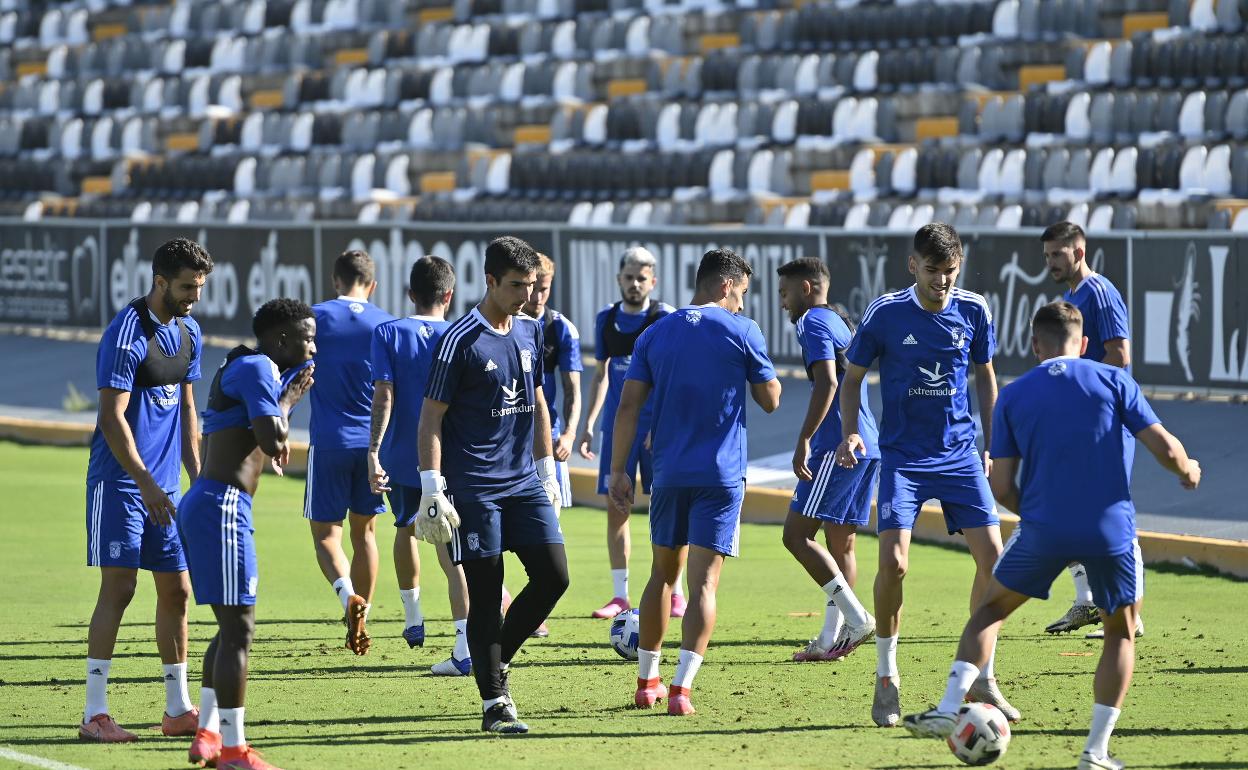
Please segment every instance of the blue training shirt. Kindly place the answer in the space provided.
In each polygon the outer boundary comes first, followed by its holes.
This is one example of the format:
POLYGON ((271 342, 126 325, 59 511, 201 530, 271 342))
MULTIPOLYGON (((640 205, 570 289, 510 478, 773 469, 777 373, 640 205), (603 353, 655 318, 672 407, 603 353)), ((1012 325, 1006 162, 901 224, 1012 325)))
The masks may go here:
POLYGON ((1106 353, 1104 342, 1116 338, 1129 339, 1127 310, 1121 294, 1109 280, 1100 274, 1092 273, 1075 288, 1064 293, 1063 299, 1077 306, 1083 315, 1083 333, 1088 339, 1088 347, 1083 357, 1098 362, 1104 361, 1106 353))
POLYGON ((285 387, 297 372, 305 368, 306 364, 281 372, 275 362, 264 354, 255 353, 240 356, 223 364, 223 370, 220 374, 220 389, 223 394, 241 403, 218 412, 208 407, 203 412, 202 433, 206 435, 230 428, 250 428, 255 419, 266 416, 283 417, 279 400, 285 387))
POLYGON ((715 304, 683 308, 652 324, 637 341, 627 377, 653 386, 648 400, 652 410, 654 487, 724 487, 740 485, 745 476, 747 459, 746 402, 749 385, 767 382, 777 377, 760 329, 752 319, 734 314, 715 304))
POLYGON ((533 459, 535 395, 543 380, 542 344, 539 323, 524 315, 513 316, 511 328, 506 334, 494 330, 477 307, 450 326, 439 341, 425 394, 428 398, 449 404, 442 423, 441 471, 451 493, 467 493, 481 501, 510 495, 537 473, 533 459))
MULTIPOLYGON (((555 329, 555 348, 552 352, 556 357, 556 362, 559 372, 583 372, 583 365, 580 344, 580 333, 571 320, 556 311, 552 311, 552 323, 555 329)), ((560 377, 555 369, 551 368, 544 371, 543 390, 550 416, 553 436, 562 433, 564 426, 564 418, 559 400, 560 377)), ((542 332, 543 346, 545 351, 545 317, 537 319, 542 332)))
POLYGON ((1029 535, 1055 553, 1072 556, 1115 555, 1130 550, 1135 536, 1135 516, 1129 488, 1129 469, 1123 461, 1124 429, 1132 436, 1159 420, 1131 376, 1118 367, 1084 359, 1062 357, 1045 361, 1001 390, 994 412, 991 453, 995 458, 1021 457, 1019 516, 1029 535))
MULTIPOLYGON (((612 305, 607 305, 597 315, 595 321, 595 357, 599 364, 608 366, 608 388, 601 414, 601 432, 605 443, 612 432, 623 386, 633 356, 607 357, 604 332, 612 305)), ((639 314, 629 313, 621 307, 616 316, 615 328, 626 335, 635 332, 644 324, 650 308, 648 303, 639 314)), ((642 437, 650 430, 652 409, 648 401, 640 415, 637 436, 642 437)), ((658 316, 661 318, 673 312, 675 308, 665 303, 659 303, 658 316)))
POLYGON ((390 418, 379 454, 380 460, 393 482, 406 486, 419 486, 418 426, 427 383, 437 344, 451 324, 444 320, 426 316, 412 316, 378 325, 373 333, 370 357, 376 382, 392 382, 394 394, 390 418))
MULTIPOLYGON (((124 416, 132 432, 138 453, 156 483, 167 492, 179 490, 181 478, 181 384, 143 388, 135 388, 136 371, 147 355, 148 343, 135 310, 127 305, 105 329, 97 349, 96 372, 98 389, 111 388, 132 392, 124 416)), ((108 446, 98 425, 93 435, 87 477, 88 485, 108 480, 125 488, 137 489, 137 485, 121 466, 108 446)), ((188 316, 180 319, 187 327, 193 348, 184 384, 201 378, 202 333, 196 321, 188 316)), ((166 356, 176 356, 181 344, 181 332, 176 318, 163 326, 152 314, 157 343, 166 356)))
POLYGON ((990 363, 996 347, 995 330, 987 302, 981 295, 955 287, 944 310, 935 314, 921 307, 913 287, 878 297, 868 307, 846 355, 851 363, 868 368, 878 357, 883 408, 880 436, 881 459, 885 468, 892 470, 933 471, 982 469, 977 458, 974 421, 971 416, 968 395, 968 365, 990 363))
POLYGON ((324 449, 359 449, 368 447, 374 378, 369 356, 374 329, 381 323, 394 320, 393 316, 368 302, 342 297, 317 304, 313 308, 316 320, 316 367, 315 382, 310 393, 311 410, 310 441, 312 446, 324 449))
MULTIPOLYGON (((809 369, 814 363, 822 361, 836 361, 837 353, 843 352, 849 348, 853 335, 846 323, 836 312, 824 307, 813 307, 801 316, 795 325, 797 338, 802 348, 804 365, 809 369)), ((842 382, 839 376, 832 404, 811 440, 811 456, 834 452, 842 439, 842 426, 839 400, 842 382)), ((875 419, 868 406, 867 384, 864 377, 861 389, 858 417, 859 432, 866 447, 865 459, 879 458, 878 429, 875 419)))

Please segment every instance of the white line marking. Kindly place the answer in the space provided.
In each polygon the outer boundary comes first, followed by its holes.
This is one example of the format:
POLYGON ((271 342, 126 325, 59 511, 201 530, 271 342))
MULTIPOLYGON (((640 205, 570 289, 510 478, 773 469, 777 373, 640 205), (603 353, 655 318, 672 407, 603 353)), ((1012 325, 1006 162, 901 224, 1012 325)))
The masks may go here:
POLYGON ((0 746, 0 757, 24 764, 51 770, 87 770, 84 768, 37 756, 19 752, 0 746))

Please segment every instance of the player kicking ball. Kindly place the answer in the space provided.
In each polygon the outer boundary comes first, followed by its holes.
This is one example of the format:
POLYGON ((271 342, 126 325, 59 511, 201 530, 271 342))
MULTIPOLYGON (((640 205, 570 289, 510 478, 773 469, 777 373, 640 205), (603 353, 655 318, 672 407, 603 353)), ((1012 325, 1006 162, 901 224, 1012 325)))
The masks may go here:
POLYGON ((316 325, 311 308, 295 299, 276 299, 261 306, 252 321, 258 349, 240 346, 231 351, 212 382, 203 424, 204 450, 202 472, 179 504, 177 520, 190 571, 190 579, 197 604, 210 604, 219 628, 204 654, 199 725, 189 751, 189 762, 201 766, 214 766, 220 770, 277 770, 245 741, 244 708, 249 652, 254 632, 258 569, 251 516, 252 502, 263 467, 270 462, 278 473, 290 456, 288 414, 313 384, 312 366, 296 370, 315 354, 316 325))
POLYGON ((812 383, 811 397, 792 460, 799 483, 783 528, 783 544, 827 595, 825 622, 820 634, 792 657, 797 662, 841 659, 873 636, 876 623, 853 592, 857 569, 854 547, 856 529, 869 523, 871 499, 879 474, 878 429, 866 404, 865 381, 858 418, 859 431, 864 443, 863 460, 850 470, 836 465, 834 452, 841 439, 841 419, 836 393, 845 370, 844 351, 849 347, 853 332, 848 320, 827 305, 830 276, 822 260, 805 256, 778 268, 780 302, 794 324, 808 376, 812 383), (826 549, 813 539, 822 527, 828 545, 826 549))
POLYGON ((560 497, 552 450, 550 422, 542 386, 544 361, 539 323, 520 313, 535 286, 539 260, 533 248, 519 238, 499 237, 485 251, 486 296, 470 313, 449 326, 437 346, 418 423, 422 494, 416 520, 416 535, 430 542, 448 544, 453 562, 462 565, 469 596, 467 632, 473 672, 482 702, 482 731, 498 734, 526 733, 529 726, 520 720, 508 687, 509 665, 522 645, 547 617, 569 585, 567 561, 558 516, 560 497), (528 584, 513 599, 504 619, 501 611, 504 571, 503 550, 514 551, 529 577, 528 584))
POLYGON ((628 451, 636 436, 643 406, 649 401, 653 409, 654 484, 650 504, 652 571, 640 604, 639 663, 634 705, 646 709, 668 697, 668 715, 693 715, 690 690, 705 655, 716 620, 716 592, 725 556, 738 556, 740 517, 746 465, 746 390, 766 413, 778 408, 781 390, 760 329, 753 320, 739 316, 752 272, 748 263, 729 249, 707 251, 698 267, 692 304, 656 322, 640 336, 629 367, 615 424, 610 489, 614 504, 626 510, 633 504, 634 486, 628 467, 628 451), (675 585, 686 561, 689 590, 689 605, 682 622, 682 644, 670 691, 660 682, 659 663, 675 585))
POLYGON ((1071 561, 1083 563, 1105 628, 1103 649, 1094 680, 1094 702, 1090 731, 1078 764, 1079 770, 1117 770, 1125 765, 1108 754, 1108 743, 1132 677, 1134 662, 1134 630, 1144 592, 1143 565, 1135 528, 1135 515, 1123 453, 1124 428, 1144 445, 1164 468, 1179 476, 1183 488, 1195 490, 1201 479, 1200 466, 1162 425, 1132 378, 1119 368, 1080 357, 1088 346, 1079 309, 1060 300, 1039 308, 1032 321, 1032 349, 1040 364, 1002 390, 994 418, 992 491, 1001 505, 1017 512, 1021 519, 995 567, 984 601, 973 613, 962 634, 943 699, 935 709, 904 717, 904 727, 917 736, 945 737, 952 731, 961 702, 990 654, 1003 622, 1030 598, 1047 599, 1051 585, 1071 561))
MULTIPOLYGON (((409 295, 417 314, 379 325, 373 332, 371 359, 375 379, 368 458, 369 481, 375 493, 387 493, 395 518, 394 558, 396 577, 405 614, 404 637, 411 647, 423 646, 425 637, 424 618, 420 608, 420 564, 415 527, 421 495, 420 472, 416 442, 411 439, 417 434, 424 395, 435 349, 450 323, 444 320, 454 292, 455 276, 450 262, 435 256, 425 256, 413 263, 409 276, 409 295)), ((446 577, 456 641, 449 657, 431 667, 432 674, 440 676, 465 676, 471 672, 472 663, 467 641, 467 590, 462 569, 452 563, 445 548, 436 548, 439 563, 446 577)))
MULTIPOLYGON (((848 469, 856 466, 865 444, 858 421, 866 369, 878 358, 884 417, 880 430, 881 472, 878 494, 879 567, 875 585, 877 671, 871 718, 880 727, 894 726, 901 717, 897 649, 911 531, 924 500, 939 499, 949 534, 962 533, 977 568, 970 598, 971 611, 979 605, 1001 549, 999 521, 986 478, 990 456, 977 454, 975 424, 969 408, 968 374, 972 366, 985 447, 989 446, 996 382, 992 364, 996 336, 988 304, 983 296, 955 287, 962 264, 962 245, 956 230, 947 224, 934 222, 917 230, 908 264, 916 283, 908 289, 883 295, 869 305, 846 355, 848 363, 840 395, 843 440, 837 450, 837 462, 848 469)), ((997 688, 991 656, 969 696, 997 707, 1013 722, 1021 717, 997 688)))

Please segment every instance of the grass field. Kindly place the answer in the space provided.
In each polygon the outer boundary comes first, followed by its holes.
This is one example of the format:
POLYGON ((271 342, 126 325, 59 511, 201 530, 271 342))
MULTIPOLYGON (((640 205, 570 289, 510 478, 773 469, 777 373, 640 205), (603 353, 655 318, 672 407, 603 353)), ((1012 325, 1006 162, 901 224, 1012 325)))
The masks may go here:
MULTIPOLYGON (((402 615, 388 553, 389 519, 381 526, 382 570, 372 616, 373 652, 360 659, 341 648, 340 608, 316 568, 301 508, 302 481, 264 478, 255 513, 261 568, 259 617, 248 698, 248 736, 272 761, 286 768, 409 768, 540 765, 546 768, 647 765, 879 768, 959 767, 944 745, 869 726, 874 654, 869 646, 840 663, 793 664, 788 657, 821 623, 822 595, 782 548, 777 526, 743 526, 742 557, 727 564, 721 586, 719 625, 695 689, 696 716, 684 719, 628 709, 636 670, 609 650, 607 624, 587 616, 610 593, 601 513, 580 507, 563 513, 573 585, 552 617, 550 639, 529 642, 511 676, 514 697, 534 732, 519 740, 484 737, 478 732, 479 704, 471 679, 434 679, 426 668, 446 655, 451 634, 443 580, 426 545, 423 596, 431 635, 427 648, 410 651, 400 638, 402 615)), ((0 445, 0 499, 5 518, 0 553, 6 588, 0 601, 0 747, 92 769, 184 767, 187 740, 159 736, 163 691, 150 625, 154 595, 148 580, 141 587, 123 626, 112 672, 110 710, 120 723, 140 733, 140 743, 120 746, 81 745, 73 727, 81 717, 86 630, 98 579, 84 564, 84 450, 0 445)), ((1149 635, 1140 642, 1135 683, 1111 747, 1132 768, 1248 768, 1248 585, 1216 577, 1149 571, 1145 613, 1149 635)), ((1070 587, 1059 582, 1053 601, 1031 603, 1014 618, 1000 644, 997 669, 1004 691, 1024 714, 1002 768, 1072 767, 1084 740, 1091 703, 1091 675, 1099 645, 1079 637, 1048 638, 1039 629, 1065 609, 1070 587)), ((971 560, 954 549, 915 546, 900 651, 903 711, 919 710, 938 700, 963 620, 971 560)), ((209 609, 191 606, 191 677, 213 629, 209 609)), ((645 517, 634 517, 634 577, 647 572, 645 517)), ((861 585, 869 587, 874 573, 874 539, 860 539, 861 585)), ((674 671, 674 639, 662 667, 666 679, 674 671)), ((512 590, 523 582, 517 563, 510 562, 512 590)))

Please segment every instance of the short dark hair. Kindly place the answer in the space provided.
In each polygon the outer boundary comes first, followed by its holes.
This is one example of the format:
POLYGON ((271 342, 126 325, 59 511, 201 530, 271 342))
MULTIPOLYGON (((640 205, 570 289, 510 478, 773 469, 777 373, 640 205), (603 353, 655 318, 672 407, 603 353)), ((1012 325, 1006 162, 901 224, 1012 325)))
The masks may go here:
POLYGON ((166 242, 157 248, 153 255, 152 264, 153 276, 159 275, 168 279, 176 278, 183 270, 190 269, 196 273, 209 274, 213 268, 213 261, 206 249, 196 242, 182 237, 178 237, 166 242))
POLYGON ((718 248, 706 252, 702 258, 696 273, 695 282, 699 288, 709 281, 721 281, 726 279, 740 282, 746 277, 752 275, 752 269, 749 263, 729 248, 718 248))
POLYGON ((1052 347, 1061 347, 1072 338, 1080 338, 1083 333, 1083 318, 1079 308, 1067 301, 1058 300, 1039 307, 1033 317, 1032 324, 1033 335, 1052 347))
POLYGON ((437 256, 429 255, 416 260, 412 265, 409 276, 409 288, 417 304, 423 307, 431 307, 443 296, 455 287, 455 275, 452 265, 446 260, 437 256))
POLYGON ((1041 243, 1056 242, 1066 246, 1081 240, 1086 241, 1086 236, 1082 227, 1075 223, 1067 221, 1063 221, 1048 226, 1040 236, 1041 243))
POLYGON ((375 265, 368 253, 362 250, 347 250, 335 259, 332 276, 337 279, 346 287, 361 285, 367 286, 373 283, 375 275, 375 265))
POLYGON ((258 338, 273 329, 287 323, 295 323, 308 318, 314 318, 314 314, 311 308, 305 303, 299 300, 290 298, 278 298, 265 303, 256 312, 253 318, 252 328, 254 334, 258 338))
POLYGON ((943 264, 951 261, 960 262, 963 257, 961 240, 954 227, 944 222, 934 222, 923 226, 916 233, 913 240, 913 249, 916 256, 928 262, 943 264))
POLYGON ((523 273, 536 272, 540 264, 536 251, 527 242, 513 236, 502 236, 492 241, 485 250, 485 259, 484 272, 499 281, 507 272, 512 271, 523 273))
POLYGON ((813 282, 820 282, 826 287, 830 282, 830 273, 823 260, 815 257, 800 257, 778 267, 775 271, 779 277, 792 277, 813 282))

